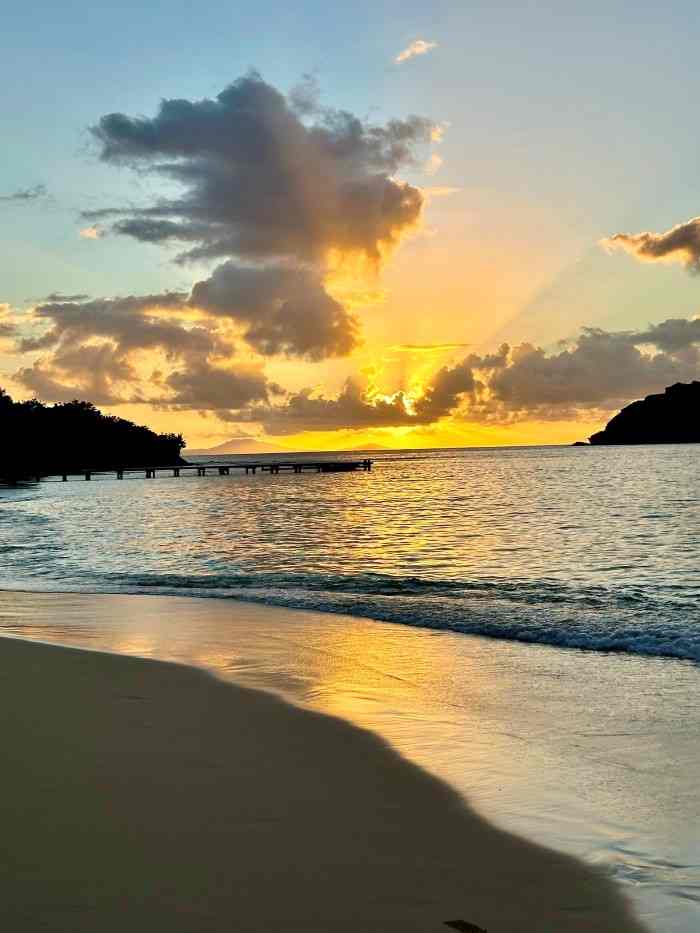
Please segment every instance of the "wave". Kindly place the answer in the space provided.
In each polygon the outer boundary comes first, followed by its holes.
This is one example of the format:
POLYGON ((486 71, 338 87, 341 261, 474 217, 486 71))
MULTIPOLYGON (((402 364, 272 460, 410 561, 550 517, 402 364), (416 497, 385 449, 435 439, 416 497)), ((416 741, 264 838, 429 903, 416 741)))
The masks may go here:
MULTIPOLYGON (((555 580, 442 580, 374 574, 246 573, 197 575, 82 572, 78 578, 36 582, 42 589, 57 588, 78 591, 174 595, 238 599, 276 606, 344 614, 441 631, 598 652, 616 652, 700 661, 700 629, 699 594, 680 587, 676 595, 650 593, 638 587, 571 586, 555 580)), ((28 580, 22 579, 21 587, 26 589, 28 580)))

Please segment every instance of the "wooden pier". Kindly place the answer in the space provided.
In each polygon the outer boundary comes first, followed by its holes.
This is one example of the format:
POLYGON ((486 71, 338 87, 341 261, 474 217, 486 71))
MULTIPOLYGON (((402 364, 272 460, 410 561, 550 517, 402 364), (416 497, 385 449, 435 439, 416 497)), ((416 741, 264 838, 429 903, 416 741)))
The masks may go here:
POLYGON ((367 458, 360 460, 309 460, 261 461, 199 462, 157 467, 132 467, 126 468, 116 467, 108 469, 86 470, 57 474, 63 482, 73 479, 82 479, 90 482, 94 477, 113 477, 122 481, 125 477, 153 479, 158 475, 170 475, 174 477, 185 475, 195 475, 199 477, 210 475, 230 475, 232 471, 242 471, 246 474, 291 472, 297 474, 304 472, 327 473, 372 471, 372 460, 367 458))

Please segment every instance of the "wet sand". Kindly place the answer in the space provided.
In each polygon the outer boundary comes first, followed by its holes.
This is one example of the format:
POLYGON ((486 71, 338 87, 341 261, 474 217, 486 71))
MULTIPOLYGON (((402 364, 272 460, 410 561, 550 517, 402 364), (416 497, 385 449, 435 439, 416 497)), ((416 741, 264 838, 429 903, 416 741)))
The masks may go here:
MULTIPOLYGON (((594 868, 497 829, 475 814, 451 788, 401 757, 376 736, 333 717, 299 709, 267 693, 221 682, 201 671, 178 665, 4 638, 0 640, 0 730, 4 762, 0 777, 0 901, 6 927, 16 933, 41 930, 102 931, 279 931, 307 933, 447 930, 444 921, 461 919, 494 933, 566 933, 570 931, 642 931, 616 886, 594 868)), ((58 610, 63 596, 51 596, 58 610)))

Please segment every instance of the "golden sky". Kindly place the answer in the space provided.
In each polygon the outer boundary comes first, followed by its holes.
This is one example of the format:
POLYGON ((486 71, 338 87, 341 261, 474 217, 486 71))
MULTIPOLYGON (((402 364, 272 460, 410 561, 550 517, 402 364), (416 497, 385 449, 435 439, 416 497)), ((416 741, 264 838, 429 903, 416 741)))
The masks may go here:
MULTIPOLYGON (((78 397, 157 430, 182 432, 193 449, 234 441, 238 450, 255 441, 285 449, 341 449, 375 445, 388 448, 572 443, 596 431, 623 403, 698 373, 700 333, 681 266, 697 268, 700 221, 685 221, 663 233, 616 233, 588 181, 579 184, 573 210, 564 210, 556 179, 548 197, 526 184, 502 151, 479 173, 479 157, 470 166, 450 140, 464 138, 464 126, 436 104, 427 117, 404 112, 367 118, 325 103, 315 76, 281 89, 250 71, 209 97, 182 97, 177 87, 139 116, 127 111, 97 114, 89 125, 87 159, 110 184, 83 200, 68 218, 43 184, 15 188, 0 199, 19 218, 42 209, 73 246, 52 253, 39 239, 24 251, 23 299, 16 289, 0 307, 0 370, 3 384, 14 396, 59 402, 78 397), (671 281, 679 310, 650 302, 671 281)), ((416 39, 395 55, 392 68, 417 68, 441 54, 442 43, 416 39)))

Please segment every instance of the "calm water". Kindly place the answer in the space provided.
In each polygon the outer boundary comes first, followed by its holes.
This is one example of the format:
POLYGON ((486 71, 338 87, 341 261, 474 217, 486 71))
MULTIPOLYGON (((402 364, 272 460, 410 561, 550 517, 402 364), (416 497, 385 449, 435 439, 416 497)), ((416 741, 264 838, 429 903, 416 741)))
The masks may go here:
POLYGON ((699 446, 622 448, 526 448, 383 454, 371 474, 293 474, 142 480, 49 483, 0 492, 0 586, 203 595, 236 598, 357 615, 416 626, 599 651, 617 651, 700 660, 700 531, 699 446))

